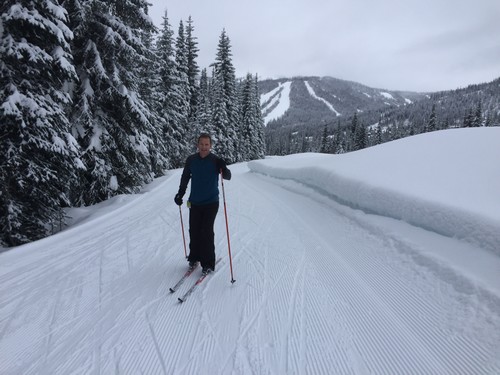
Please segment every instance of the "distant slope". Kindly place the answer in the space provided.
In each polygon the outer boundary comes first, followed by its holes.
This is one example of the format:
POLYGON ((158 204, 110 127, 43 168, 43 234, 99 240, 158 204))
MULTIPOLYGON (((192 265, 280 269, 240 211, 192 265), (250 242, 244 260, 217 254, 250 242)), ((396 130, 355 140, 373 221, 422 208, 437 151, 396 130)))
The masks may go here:
POLYGON ((356 113, 385 109, 389 107, 401 107, 426 98, 426 94, 410 92, 402 92, 371 88, 358 83, 346 81, 330 77, 295 77, 291 79, 266 80, 259 83, 261 98, 262 109, 266 124, 276 128, 284 126, 301 125, 315 125, 330 122, 339 116, 349 117, 356 113), (275 113, 275 108, 288 108, 275 113), (286 97, 285 86, 289 91, 286 97))
POLYGON ((259 83, 262 100, 262 110, 265 118, 266 150, 267 155, 284 155, 297 152, 321 152, 325 133, 329 140, 336 138, 341 145, 332 145, 326 150, 350 151, 345 148, 351 133, 343 131, 351 127, 354 114, 357 114, 357 125, 367 128, 366 146, 402 138, 428 131, 461 127, 500 126, 500 78, 488 83, 478 84, 453 90, 431 93, 422 93, 395 91, 372 88, 358 83, 346 81, 330 77, 295 77, 276 80, 266 80, 259 83), (287 82, 288 95, 281 89, 287 82), (432 117, 432 126, 428 126, 432 117), (380 126, 381 132, 376 134, 380 126), (273 96, 273 101, 268 100, 273 96))
POLYGON ((291 80, 283 83, 279 83, 278 87, 275 88, 265 94, 261 95, 261 101, 262 111, 264 115, 264 121, 266 125, 270 121, 278 119, 283 116, 290 107, 290 94, 291 80))

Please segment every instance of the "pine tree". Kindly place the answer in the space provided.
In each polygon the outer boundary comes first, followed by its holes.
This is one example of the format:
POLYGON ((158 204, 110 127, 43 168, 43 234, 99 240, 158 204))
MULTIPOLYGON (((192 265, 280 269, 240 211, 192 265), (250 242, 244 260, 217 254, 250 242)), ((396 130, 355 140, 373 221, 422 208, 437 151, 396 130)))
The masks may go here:
POLYGON ((76 78, 69 42, 73 34, 67 25, 67 12, 55 1, 43 0, 34 2, 4 1, 0 9, 0 78, 0 213, 0 243, 10 246, 14 246, 44 237, 50 233, 51 226, 64 225, 64 216, 60 208, 69 205, 69 192, 76 179, 78 168, 84 168, 79 158, 79 148, 70 131, 70 125, 64 109, 72 103, 66 88, 76 78))
POLYGON ((474 115, 472 110, 468 110, 464 116, 463 127, 472 127, 474 122, 474 115))
POLYGON ((178 33, 175 44, 175 60, 177 69, 176 86, 177 95, 174 98, 175 105, 178 112, 178 127, 182 136, 180 144, 181 144, 181 159, 183 164, 185 159, 192 151, 191 146, 196 136, 194 133, 195 129, 192 128, 189 122, 190 108, 190 90, 188 73, 189 69, 188 64, 188 51, 186 41, 186 36, 183 22, 182 19, 179 23, 178 33))
POLYGON ((164 130, 166 127, 166 120, 163 114, 164 109, 162 105, 164 95, 160 92, 161 82, 161 78, 158 73, 161 69, 161 61, 159 56, 156 52, 154 44, 154 33, 150 30, 145 30, 142 35, 146 49, 146 55, 144 60, 139 62, 141 65, 138 89, 140 97, 147 103, 151 109, 151 123, 155 131, 151 136, 151 142, 149 147, 149 151, 152 171, 155 177, 162 176, 167 169, 171 167, 168 153, 169 145, 164 139, 164 130))
POLYGON ((483 126, 488 127, 493 126, 493 125, 490 114, 489 113, 486 117, 485 121, 485 125, 483 126))
POLYGON ((327 153, 329 152, 328 145, 328 131, 327 126, 325 123, 321 140, 321 144, 320 153, 327 153))
POLYGON ((215 153, 223 157, 230 163, 234 162, 238 160, 237 148, 238 142, 237 134, 238 118, 236 94, 236 85, 235 70, 232 63, 230 41, 224 29, 219 40, 216 58, 214 65, 213 88, 212 122, 215 142, 214 147, 215 153))
POLYGON ((380 119, 377 125, 375 136, 375 145, 381 144, 383 143, 382 130, 382 125, 380 119))
POLYGON ((194 25, 191 16, 187 20, 186 35, 187 70, 187 72, 189 91, 189 101, 190 105, 188 117, 190 124, 195 121, 198 102, 199 88, 198 79, 198 75, 200 71, 196 60, 199 51, 198 44, 194 35, 194 25))
POLYGON ((196 114, 196 120, 198 131, 207 133, 212 134, 213 131, 211 123, 212 114, 211 107, 211 86, 209 78, 208 78, 206 69, 203 69, 201 72, 199 88, 198 102, 196 114))
POLYGON ((263 121, 260 106, 260 102, 257 84, 257 78, 248 73, 245 79, 241 84, 240 103, 240 111, 241 125, 239 131, 239 160, 252 160, 262 158, 264 154, 265 147, 263 137, 263 121))
POLYGON ((356 150, 360 150, 366 148, 367 144, 367 135, 366 128, 365 126, 361 124, 356 127, 356 129, 354 139, 354 149, 356 150))
POLYGON ((482 104, 480 99, 476 107, 473 118, 472 117, 472 122, 471 126, 474 127, 480 127, 483 125, 482 112, 482 104))
POLYGON ((154 139, 159 136, 150 107, 139 95, 141 71, 142 65, 137 63, 148 58, 147 48, 144 44, 142 36, 144 32, 154 31, 155 27, 145 13, 148 5, 146 0, 125 1, 119 0, 68 0, 67 4, 73 25, 75 65, 79 76, 79 84, 75 89, 74 94, 76 105, 71 113, 74 132, 84 151, 83 159, 88 171, 81 176, 82 183, 79 196, 75 198, 77 204, 93 204, 117 194, 137 192, 142 185, 152 180, 154 174, 150 152, 154 147, 154 139))
POLYGON ((431 110, 431 113, 428 121, 424 127, 424 132, 431 132, 437 130, 436 111, 436 107, 434 103, 431 110))
POLYGON ((185 96, 182 90, 182 86, 179 82, 179 77, 174 46, 174 33, 169 23, 167 11, 163 18, 162 28, 156 43, 156 51, 159 61, 159 70, 158 68, 159 82, 158 86, 159 104, 158 111, 161 111, 164 121, 164 126, 162 134, 164 144, 166 145, 168 156, 172 167, 176 168, 182 166, 185 160, 187 147, 186 140, 185 108, 185 96))
POLYGON ((239 153, 239 160, 251 160, 250 155, 252 153, 250 149, 251 148, 254 135, 253 101, 253 77, 248 73, 245 79, 240 86, 241 90, 240 97, 241 121, 239 132, 239 143, 238 147, 239 153))
POLYGON ((260 95, 258 85, 258 77, 256 73, 254 80, 253 88, 254 92, 253 95, 253 109, 255 124, 255 131, 256 133, 254 139, 254 153, 251 157, 253 161, 253 159, 261 159, 265 157, 265 149, 266 151, 264 128, 265 127, 261 109, 260 100, 260 95))

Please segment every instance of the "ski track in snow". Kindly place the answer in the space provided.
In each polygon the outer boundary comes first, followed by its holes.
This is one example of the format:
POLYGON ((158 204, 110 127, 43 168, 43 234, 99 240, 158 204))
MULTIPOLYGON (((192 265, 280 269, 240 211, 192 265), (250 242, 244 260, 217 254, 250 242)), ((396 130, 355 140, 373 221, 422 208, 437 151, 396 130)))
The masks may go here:
POLYGON ((235 282, 231 284, 223 208, 222 203, 216 223, 217 254, 224 259, 182 306, 176 299, 196 280, 196 271, 173 296, 168 292, 186 268, 179 226, 178 208, 171 202, 178 186, 180 171, 173 172, 153 190, 138 197, 112 213, 44 240, 44 249, 33 254, 29 245, 16 249, 18 256, 3 253, 0 271, 0 374, 138 373, 155 374, 196 374, 203 373, 226 374, 500 374, 500 298, 438 267, 420 254, 414 240, 385 234, 367 215, 339 204, 299 184, 252 173, 242 164, 232 166, 233 178, 226 186, 235 282))
POLYGON ((304 81, 304 83, 309 93, 313 98, 322 102, 333 112, 337 115, 335 116, 341 116, 341 112, 340 114, 337 110, 336 111, 332 104, 325 99, 318 96, 317 95, 314 90, 310 85, 308 81, 304 81))

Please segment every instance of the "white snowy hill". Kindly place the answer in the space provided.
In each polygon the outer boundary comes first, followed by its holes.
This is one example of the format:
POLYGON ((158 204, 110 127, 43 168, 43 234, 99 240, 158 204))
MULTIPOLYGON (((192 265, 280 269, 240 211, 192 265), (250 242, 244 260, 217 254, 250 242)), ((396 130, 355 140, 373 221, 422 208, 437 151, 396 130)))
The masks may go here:
MULTIPOLYGON (((216 222, 216 250, 222 260, 218 267, 182 305, 176 300, 197 278, 193 275, 174 296, 168 292, 186 269, 178 208, 172 201, 179 184, 181 170, 175 170, 146 187, 140 195, 118 197, 97 206, 72 211, 74 225, 58 235, 0 253, 0 375, 9 374, 500 374, 500 361, 500 127, 449 130, 425 134, 344 155, 307 154, 279 157, 231 166, 234 178, 225 184, 235 281, 231 285, 224 216, 222 205, 216 222)), ((185 224, 188 210, 183 206, 185 224)))
POLYGON ((321 123, 328 122, 342 118, 348 118, 355 113, 375 111, 378 113, 390 107, 404 107, 409 104, 427 98, 427 94, 385 90, 368 87, 358 83, 341 80, 331 77, 314 77, 300 77, 263 80, 259 84, 261 108, 265 125, 274 120, 283 120, 280 125, 287 125, 308 124, 314 127, 321 123))

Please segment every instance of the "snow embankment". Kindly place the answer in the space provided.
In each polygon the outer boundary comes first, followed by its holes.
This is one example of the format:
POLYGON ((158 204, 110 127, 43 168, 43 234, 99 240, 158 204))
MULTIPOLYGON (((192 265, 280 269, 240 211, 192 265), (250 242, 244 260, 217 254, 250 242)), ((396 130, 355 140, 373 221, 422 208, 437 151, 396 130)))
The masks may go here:
POLYGON ((264 160, 249 162, 249 168, 253 171, 277 178, 295 180, 352 207, 376 214, 395 218, 437 233, 466 241, 500 255, 500 169, 498 165, 500 158, 500 127, 487 128, 455 129, 418 135, 355 152, 341 155, 307 154, 268 158, 264 160))

